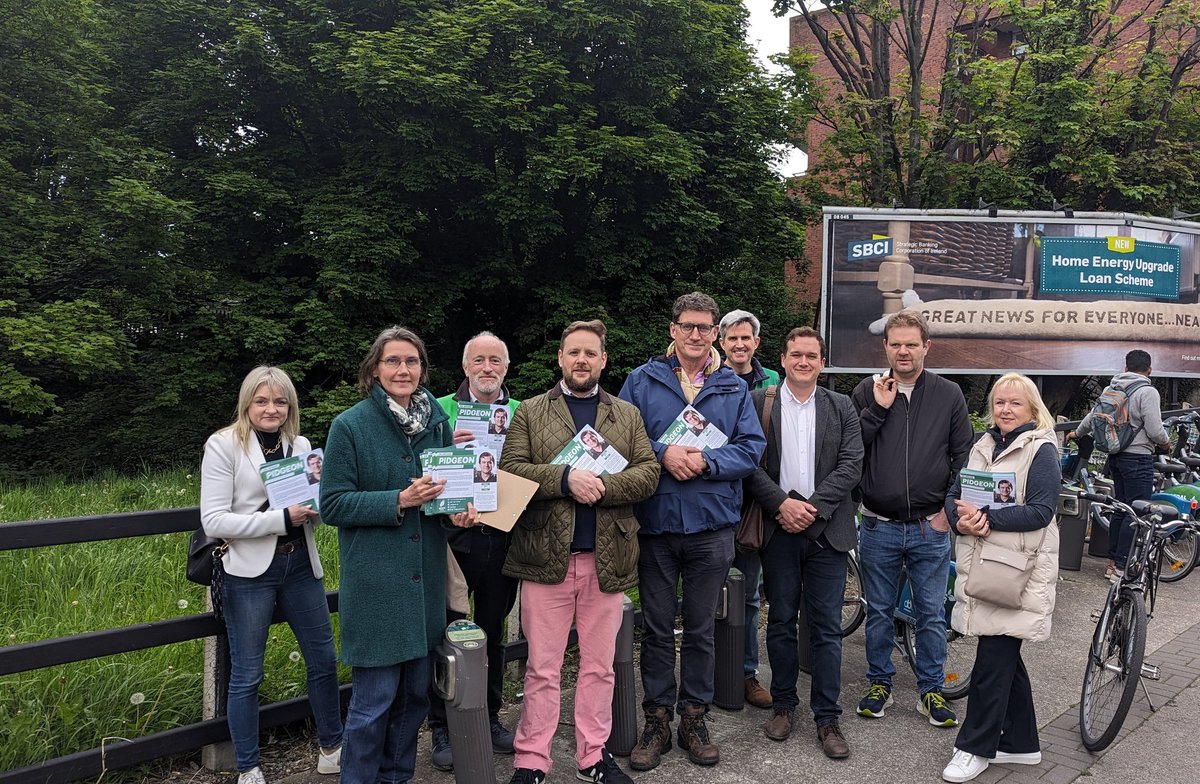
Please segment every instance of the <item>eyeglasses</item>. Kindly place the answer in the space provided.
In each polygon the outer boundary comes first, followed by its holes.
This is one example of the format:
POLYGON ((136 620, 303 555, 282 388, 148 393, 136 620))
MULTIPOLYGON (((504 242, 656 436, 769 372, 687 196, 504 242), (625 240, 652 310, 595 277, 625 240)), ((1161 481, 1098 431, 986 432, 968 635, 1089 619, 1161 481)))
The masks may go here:
POLYGON ((692 331, 697 331, 702 337, 706 337, 712 334, 717 329, 717 325, 711 324, 685 323, 675 321, 674 324, 678 328, 686 335, 691 334, 692 331))
POLYGON ((403 359, 396 357, 388 357, 380 360, 380 363, 386 366, 390 369, 395 370, 399 368, 402 364, 410 369, 417 369, 421 364, 420 358, 415 357, 411 357, 403 359))

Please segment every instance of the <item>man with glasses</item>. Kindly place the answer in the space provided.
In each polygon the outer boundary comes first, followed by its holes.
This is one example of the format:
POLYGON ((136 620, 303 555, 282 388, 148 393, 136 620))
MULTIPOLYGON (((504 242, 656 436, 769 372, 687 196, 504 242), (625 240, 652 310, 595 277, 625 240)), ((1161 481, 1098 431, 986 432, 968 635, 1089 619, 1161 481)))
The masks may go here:
MULTIPOLYGON (((778 385, 781 381, 778 372, 764 367, 755 355, 761 343, 759 319, 751 312, 744 310, 732 310, 721 319, 719 344, 725 355, 725 365, 731 368, 748 386, 751 391, 778 385)), ((758 680, 760 592, 761 560, 758 552, 738 548, 733 565, 745 575, 745 614, 744 694, 746 702, 756 707, 767 709, 773 705, 771 694, 758 680)))
POLYGON ((619 396, 639 408, 662 471, 655 494, 636 507, 640 524, 639 589, 645 623, 640 654, 645 726, 629 760, 635 770, 652 770, 671 747, 671 721, 676 711, 681 715, 677 740, 694 764, 711 765, 719 762, 719 751, 706 728, 705 717, 714 694, 714 619, 719 597, 734 555, 734 533, 741 516, 741 479, 755 470, 766 443, 745 383, 723 362, 714 347, 719 313, 714 299, 696 291, 675 300, 669 329, 672 340, 664 355, 649 360, 630 374, 619 396), (729 439, 725 445, 705 451, 657 441, 689 404, 729 439), (677 586, 681 577, 683 629, 678 689, 676 684, 674 626, 677 603, 677 586))
MULTIPOLYGON (((487 635, 488 677, 488 708, 490 716, 492 749, 495 753, 510 754, 514 752, 515 734, 502 725, 498 716, 502 701, 504 671, 503 660, 504 622, 516 601, 517 581, 501 574, 511 537, 506 532, 482 525, 448 532, 447 536, 452 553, 466 580, 468 595, 474 595, 474 620, 487 635)), ((511 399, 503 383, 510 363, 506 344, 492 333, 484 331, 471 338, 464 347, 462 362, 465 378, 456 393, 437 399, 452 423, 456 422, 460 402, 474 402, 507 406, 503 422, 507 431, 508 414, 516 411, 518 401, 511 399)), ((453 757, 448 735, 444 702, 431 690, 430 724, 432 743, 431 763, 437 769, 447 771, 453 768, 453 757)), ((455 443, 471 440, 470 431, 455 430, 455 443)), ((448 609, 446 619, 450 622, 464 618, 466 614, 448 609)))

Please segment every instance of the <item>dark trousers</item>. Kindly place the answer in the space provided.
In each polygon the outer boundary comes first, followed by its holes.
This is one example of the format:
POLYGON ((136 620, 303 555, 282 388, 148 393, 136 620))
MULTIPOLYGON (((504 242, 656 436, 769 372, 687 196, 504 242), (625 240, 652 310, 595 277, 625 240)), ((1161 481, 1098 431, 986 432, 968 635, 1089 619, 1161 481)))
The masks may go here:
MULTIPOLYGON (((505 576, 501 572, 508 548, 508 536, 505 532, 483 526, 464 530, 452 543, 452 549, 466 580, 469 592, 473 597, 474 621, 487 635, 488 679, 488 710, 491 717, 496 719, 502 704, 504 674, 504 624, 515 603, 518 581, 505 576)), ((445 726, 446 715, 444 702, 430 689, 429 726, 445 726)), ((462 619, 466 616, 447 610, 447 623, 462 619)))
POLYGON ((384 667, 353 667, 352 672, 352 694, 346 720, 341 759, 340 783, 345 784, 403 784, 412 780, 415 772, 415 760, 418 734, 428 710, 428 686, 432 677, 432 656, 424 657, 384 667))
MULTIPOLYGON (((1109 465, 1114 485, 1114 492, 1117 499, 1130 504, 1135 500, 1149 500, 1153 492, 1153 455, 1121 453, 1110 456, 1109 465)), ((1119 569, 1123 569, 1134 537, 1134 529, 1127 515, 1122 512, 1115 512, 1111 519, 1109 537, 1109 555, 1119 569)))
POLYGON ((734 556, 734 527, 720 530, 685 534, 639 535, 639 592, 643 609, 644 631, 642 638, 640 668, 644 693, 643 708, 663 707, 682 712, 684 705, 707 707, 712 701, 715 689, 715 611, 734 556), (679 661, 680 677, 677 691, 675 676, 675 643, 674 626, 677 604, 677 587, 682 576, 683 633, 679 661))
POLYGON ((797 615, 803 602, 809 635, 812 673, 809 705, 818 726, 836 722, 841 713, 840 697, 842 653, 841 615, 847 570, 847 554, 833 550, 822 537, 816 543, 803 533, 789 533, 781 529, 775 531, 761 555, 764 583, 770 601, 766 636, 768 655, 771 667, 771 694, 775 707, 797 708, 798 702, 797 684, 799 664, 797 615))
POLYGON ((976 658, 971 677, 966 714, 955 743, 955 748, 988 758, 994 757, 997 750, 1009 753, 1030 753, 1040 750, 1031 684, 1020 651, 1023 640, 1008 636, 981 636, 978 640, 976 658))

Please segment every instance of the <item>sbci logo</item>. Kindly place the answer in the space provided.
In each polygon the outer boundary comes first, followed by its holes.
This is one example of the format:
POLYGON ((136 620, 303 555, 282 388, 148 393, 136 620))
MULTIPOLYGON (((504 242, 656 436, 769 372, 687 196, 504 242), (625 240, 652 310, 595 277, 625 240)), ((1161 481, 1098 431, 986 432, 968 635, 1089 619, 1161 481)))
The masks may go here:
POLYGON ((853 260, 861 260, 885 257, 893 254, 893 240, 888 237, 877 237, 868 240, 858 241, 849 243, 848 250, 848 259, 853 260))

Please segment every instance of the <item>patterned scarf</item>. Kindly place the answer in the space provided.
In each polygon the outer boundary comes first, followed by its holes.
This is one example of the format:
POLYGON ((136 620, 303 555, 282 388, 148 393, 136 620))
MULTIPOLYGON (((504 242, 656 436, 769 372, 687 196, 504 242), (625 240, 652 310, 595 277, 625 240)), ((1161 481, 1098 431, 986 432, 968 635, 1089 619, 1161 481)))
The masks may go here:
MULTIPOLYGON (((702 371, 699 382, 689 377, 682 367, 678 365, 674 366, 674 371, 681 385, 682 390, 689 404, 693 402, 703 384, 711 374, 721 367, 722 361, 720 356, 715 347, 710 347, 710 357, 702 371)), ((667 348, 666 354, 668 358, 676 355, 676 345, 673 341, 667 348)))
POLYGON ((431 404, 424 391, 417 389, 411 397, 408 408, 404 408, 390 396, 386 397, 389 408, 397 420, 405 434, 411 437, 416 435, 426 428, 431 415, 431 404))

